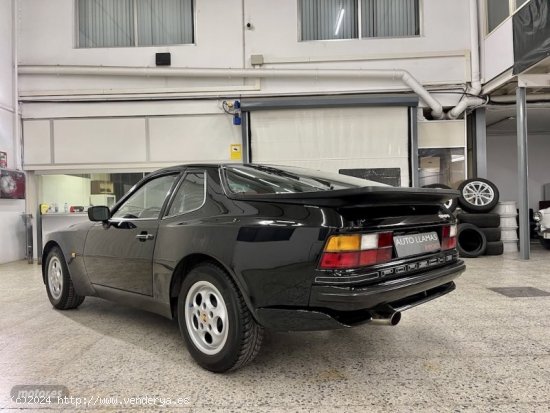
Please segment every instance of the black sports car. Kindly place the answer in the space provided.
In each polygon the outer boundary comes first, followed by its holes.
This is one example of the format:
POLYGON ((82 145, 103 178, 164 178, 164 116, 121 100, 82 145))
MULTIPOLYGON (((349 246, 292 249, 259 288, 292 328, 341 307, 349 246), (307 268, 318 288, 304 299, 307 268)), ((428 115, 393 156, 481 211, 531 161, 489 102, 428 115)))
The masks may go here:
POLYGON ((298 168, 257 165, 195 165, 173 166, 150 174, 140 182, 110 210, 103 206, 89 207, 88 214, 91 221, 51 234, 43 250, 43 276, 49 299, 56 309, 78 308, 86 296, 95 296, 135 306, 177 320, 188 349, 196 361, 206 369, 217 372, 239 368, 253 359, 260 349, 264 328, 276 330, 326 330, 371 323, 395 325, 399 322, 400 312, 448 293, 455 288, 453 280, 466 268, 456 255, 456 223, 443 204, 458 195, 457 191, 419 188, 394 188, 357 178, 298 168))

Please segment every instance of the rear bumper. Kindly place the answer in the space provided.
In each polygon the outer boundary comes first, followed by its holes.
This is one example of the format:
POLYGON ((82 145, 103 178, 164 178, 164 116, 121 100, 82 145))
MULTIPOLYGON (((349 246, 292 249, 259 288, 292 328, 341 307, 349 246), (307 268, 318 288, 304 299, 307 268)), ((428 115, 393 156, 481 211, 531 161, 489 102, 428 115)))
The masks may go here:
POLYGON ((458 261, 450 265, 417 275, 384 282, 367 287, 361 288, 326 286, 313 286, 312 289, 309 308, 258 308, 256 314, 259 322, 266 328, 281 331, 308 331, 336 329, 350 327, 370 322, 374 313, 381 309, 388 310, 403 311, 445 295, 455 289, 454 279, 458 277, 465 269, 464 261, 458 261))
POLYGON ((409 297, 451 282, 465 270, 464 261, 459 261, 444 267, 432 270, 422 274, 387 281, 362 288, 327 286, 313 286, 311 294, 309 306, 338 311, 353 311, 365 309, 371 309, 409 297))

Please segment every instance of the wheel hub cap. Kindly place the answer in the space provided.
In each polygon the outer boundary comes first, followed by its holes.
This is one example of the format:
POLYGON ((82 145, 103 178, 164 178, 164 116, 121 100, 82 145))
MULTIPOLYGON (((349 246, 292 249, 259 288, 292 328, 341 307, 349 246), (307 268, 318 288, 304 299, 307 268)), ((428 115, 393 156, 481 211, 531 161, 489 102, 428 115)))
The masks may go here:
POLYGON ((48 282, 50 293, 54 299, 59 299, 61 296, 63 285, 63 276, 61 264, 60 259, 54 256, 50 260, 48 266, 48 282))
POLYGON ((224 346, 227 340, 228 334, 229 324, 227 308, 224 300, 219 290, 212 284, 206 281, 197 281, 189 290, 186 297, 185 306, 185 319, 187 331, 191 339, 198 349, 205 354, 212 355, 217 354, 224 346))

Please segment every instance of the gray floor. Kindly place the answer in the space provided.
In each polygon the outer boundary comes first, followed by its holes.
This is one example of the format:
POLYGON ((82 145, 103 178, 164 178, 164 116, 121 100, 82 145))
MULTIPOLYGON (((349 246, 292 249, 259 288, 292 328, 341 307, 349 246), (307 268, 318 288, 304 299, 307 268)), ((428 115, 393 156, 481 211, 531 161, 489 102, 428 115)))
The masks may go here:
MULTIPOLYGON (((248 367, 230 375, 215 375, 199 369, 187 354, 175 323, 161 317, 89 297, 78 310, 62 312, 53 310, 47 298, 38 267, 21 262, 0 266, 0 410, 18 411, 22 408, 60 410, 59 406, 17 405, 9 400, 10 390, 15 384, 64 384, 75 397, 116 397, 124 404, 123 397, 144 396, 178 399, 186 397, 187 404, 166 408, 133 406, 134 410, 163 411, 300 411, 393 412, 491 411, 550 412, 550 297, 510 298, 487 289, 491 287, 536 287, 550 292, 550 251, 536 249, 530 262, 523 262, 512 256, 467 260, 468 270, 458 281, 458 290, 443 298, 404 313, 402 321, 397 327, 365 327, 333 332, 271 334, 256 361, 248 367)), ((109 407, 96 405, 88 408, 95 411, 115 411, 131 405, 109 407)), ((75 410, 75 406, 67 405, 64 409, 75 410)))

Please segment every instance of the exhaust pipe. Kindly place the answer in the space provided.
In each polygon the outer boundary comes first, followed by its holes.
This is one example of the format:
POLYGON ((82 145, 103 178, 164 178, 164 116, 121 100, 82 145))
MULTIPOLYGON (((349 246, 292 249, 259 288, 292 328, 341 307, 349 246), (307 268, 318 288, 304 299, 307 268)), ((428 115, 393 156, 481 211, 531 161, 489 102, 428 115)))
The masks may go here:
POLYGON ((397 311, 389 311, 387 312, 373 312, 372 317, 370 323, 374 325, 378 325, 395 326, 400 322, 401 318, 401 313, 397 311))

